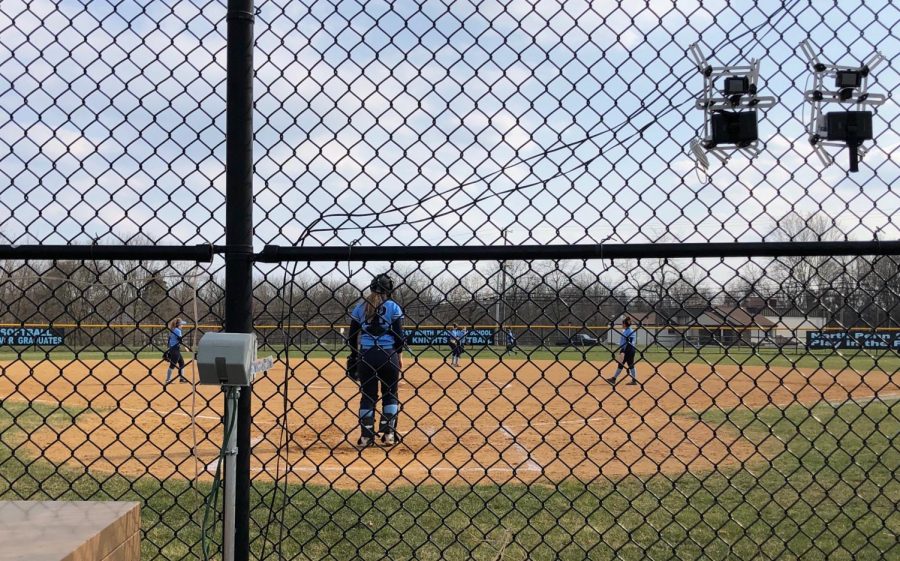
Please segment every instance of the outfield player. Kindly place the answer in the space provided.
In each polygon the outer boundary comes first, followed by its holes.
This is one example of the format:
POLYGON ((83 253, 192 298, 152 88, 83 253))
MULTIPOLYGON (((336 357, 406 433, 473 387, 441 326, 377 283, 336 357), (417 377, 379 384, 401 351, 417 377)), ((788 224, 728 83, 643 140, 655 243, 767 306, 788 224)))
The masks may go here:
POLYGON ((189 381, 184 377, 184 372, 185 362, 181 354, 180 348, 183 337, 182 327, 184 323, 181 319, 176 317, 169 324, 170 332, 168 342, 167 351, 163 354, 170 364, 167 370, 165 384, 170 383, 174 369, 177 367, 179 382, 186 383, 189 381))
POLYGON ((384 273, 373 278, 368 295, 352 310, 349 337, 351 353, 348 363, 348 373, 359 381, 361 389, 359 416, 361 434, 357 442, 357 447, 364 448, 374 443, 376 437, 375 428, 375 409, 380 385, 382 408, 379 430, 382 444, 392 446, 399 440, 396 431, 399 408, 398 386, 402 363, 402 351, 404 346, 403 317, 402 308, 390 298, 394 287, 393 279, 384 273))
POLYGON ((510 328, 506 329, 506 352, 516 354, 516 340, 514 335, 510 328))
POLYGON ((635 331, 631 326, 631 322, 630 318, 626 316, 623 321, 622 326, 623 330, 620 336, 618 367, 613 376, 607 380, 611 384, 615 384, 617 378, 625 366, 628 366, 631 378, 629 385, 637 385, 635 362, 636 348, 636 336, 635 331))
POLYGON ((451 365, 458 368, 460 357, 464 350, 464 345, 465 331, 459 328, 458 324, 453 324, 453 328, 450 332, 449 337, 449 342, 451 350, 451 365))

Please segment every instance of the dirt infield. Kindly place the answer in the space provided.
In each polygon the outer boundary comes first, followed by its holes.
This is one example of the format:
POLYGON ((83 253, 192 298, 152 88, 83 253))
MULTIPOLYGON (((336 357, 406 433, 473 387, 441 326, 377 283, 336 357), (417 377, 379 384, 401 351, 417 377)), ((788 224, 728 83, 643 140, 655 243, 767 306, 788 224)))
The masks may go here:
MULTIPOLYGON (((642 386, 627 386, 624 379, 613 389, 590 363, 573 361, 477 360, 455 370, 438 359, 408 360, 400 391, 402 443, 389 451, 373 447, 360 453, 351 444, 357 436, 358 387, 344 376, 343 363, 316 359, 291 362, 292 375, 287 381, 287 416, 285 411, 285 367, 280 364, 254 385, 253 476, 264 480, 287 474, 291 480, 370 488, 399 484, 560 480, 572 477, 587 481, 597 477, 707 470, 753 460, 766 454, 732 431, 712 428, 689 413, 716 407, 786 405, 898 395, 898 373, 806 370, 771 367, 665 363, 638 365, 642 386), (275 453, 282 438, 281 419, 288 421, 280 455, 275 453)), ((52 461, 131 475, 206 477, 215 469, 217 448, 222 439, 220 390, 177 383, 162 387, 165 365, 137 361, 74 361, 0 364, 0 397, 15 402, 35 402, 85 408, 65 430, 43 427, 29 436, 27 449, 52 461)), ((603 366, 603 377, 611 375, 614 365, 603 366)))

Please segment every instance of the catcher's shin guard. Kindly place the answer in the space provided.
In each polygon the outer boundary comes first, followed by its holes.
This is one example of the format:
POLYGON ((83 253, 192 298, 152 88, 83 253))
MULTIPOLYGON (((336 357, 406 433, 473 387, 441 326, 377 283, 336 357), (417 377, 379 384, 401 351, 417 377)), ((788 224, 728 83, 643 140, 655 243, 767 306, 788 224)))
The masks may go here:
POLYGON ((387 404, 383 409, 379 428, 379 432, 383 434, 387 434, 389 433, 396 434, 397 424, 397 414, 399 408, 397 404, 387 404))
POLYGON ((374 429, 375 418, 374 411, 370 410, 366 411, 360 411, 360 420, 361 436, 369 438, 374 438, 375 434, 374 429))
POLYGON ((392 415, 383 415, 380 421, 379 426, 379 432, 383 434, 386 433, 395 433, 397 426, 397 418, 396 414, 392 415))
POLYGON ((379 427, 381 435, 381 444, 385 446, 393 446, 401 442, 401 436, 396 431, 397 418, 395 414, 391 416, 382 419, 379 427))

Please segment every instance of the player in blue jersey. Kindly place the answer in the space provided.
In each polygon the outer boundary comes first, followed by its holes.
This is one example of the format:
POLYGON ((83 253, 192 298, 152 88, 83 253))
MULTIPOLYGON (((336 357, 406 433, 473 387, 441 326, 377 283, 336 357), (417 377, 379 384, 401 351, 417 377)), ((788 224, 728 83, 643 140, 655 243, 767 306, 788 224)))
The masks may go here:
POLYGON ((402 364, 402 353, 405 341, 402 322, 403 314, 401 307, 390 298, 394 287, 393 279, 384 273, 373 278, 369 293, 352 311, 349 335, 351 353, 348 363, 348 374, 359 382, 361 389, 359 416, 361 434, 357 442, 357 447, 364 448, 374 443, 376 437, 375 426, 375 409, 380 387, 382 407, 379 429, 382 444, 392 446, 398 442, 397 421, 399 410, 398 386, 402 364))
POLYGON ((506 352, 516 354, 516 339, 511 329, 507 328, 506 333, 506 352))
POLYGON ((615 384, 617 378, 623 369, 628 366, 631 377, 631 381, 628 385, 638 385, 635 366, 636 344, 636 335, 635 331, 631 326, 631 322, 630 318, 626 316, 623 321, 622 326, 623 329, 620 336, 618 368, 613 376, 607 380, 611 384, 615 384))
POLYGON ((458 368, 460 357, 464 350, 464 340, 466 332, 465 330, 459 328, 458 324, 453 324, 453 329, 450 331, 448 339, 451 350, 451 365, 458 368))
POLYGON ((178 371, 178 378, 181 383, 187 383, 188 381, 184 376, 184 372, 185 362, 181 354, 180 348, 183 337, 183 333, 181 327, 185 323, 179 318, 174 318, 169 324, 170 331, 169 335, 167 349, 163 357, 170 363, 167 371, 165 383, 170 383, 174 369, 177 367, 178 371))

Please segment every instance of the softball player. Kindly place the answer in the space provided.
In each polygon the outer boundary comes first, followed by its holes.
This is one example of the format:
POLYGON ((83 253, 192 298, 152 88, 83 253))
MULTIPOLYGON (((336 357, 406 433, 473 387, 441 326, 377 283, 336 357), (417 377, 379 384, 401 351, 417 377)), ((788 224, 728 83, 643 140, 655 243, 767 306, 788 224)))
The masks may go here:
POLYGON ((170 331, 167 350, 165 356, 169 363, 167 371, 165 383, 170 383, 174 369, 177 367, 178 371, 179 382, 188 384, 188 380, 184 377, 184 372, 185 362, 181 354, 180 347, 182 341, 183 335, 181 327, 184 323, 181 319, 176 317, 169 324, 170 331))
POLYGON ((369 294, 352 310, 349 337, 351 353, 348 363, 348 374, 358 380, 362 389, 359 411, 361 435, 357 442, 357 447, 364 448, 374 443, 376 435, 374 428, 375 410, 380 385, 382 400, 382 411, 379 429, 382 444, 393 445, 398 441, 396 430, 399 407, 398 391, 399 379, 402 366, 402 352, 405 341, 402 323, 403 315, 401 307, 390 298, 395 284, 389 275, 376 275, 371 284, 369 294))
POLYGON ((626 365, 629 367, 630 374, 632 379, 629 385, 637 385, 635 362, 636 346, 635 344, 636 340, 635 330, 631 327, 631 322, 630 318, 626 316, 622 324, 623 330, 620 336, 618 367, 614 375, 606 381, 614 385, 618 376, 626 365))
POLYGON ((509 327, 506 332, 506 352, 516 354, 516 341, 515 336, 509 327))
POLYGON ((453 324, 453 328, 450 332, 449 336, 449 340, 451 351, 451 365, 455 367, 459 367, 459 360, 464 350, 464 343, 465 331, 459 328, 458 324, 453 324))

